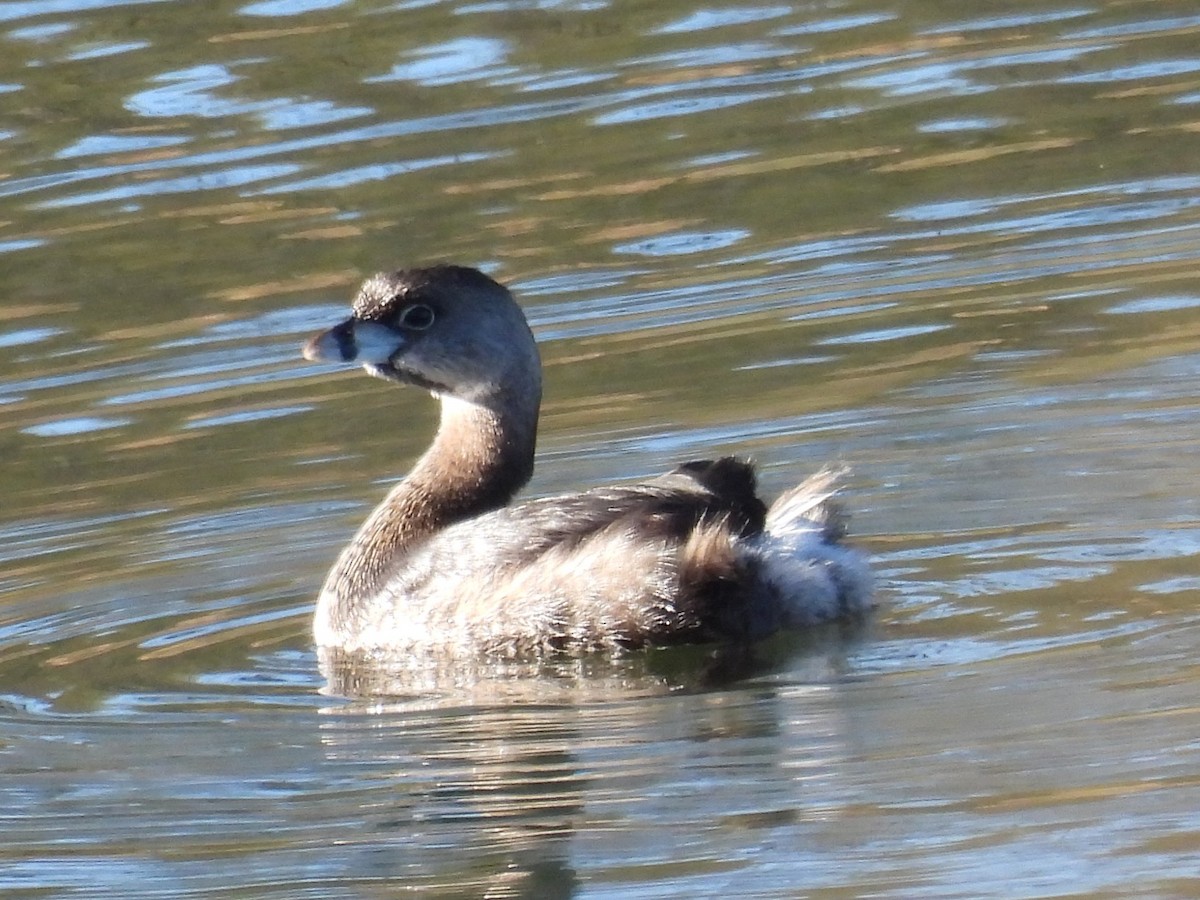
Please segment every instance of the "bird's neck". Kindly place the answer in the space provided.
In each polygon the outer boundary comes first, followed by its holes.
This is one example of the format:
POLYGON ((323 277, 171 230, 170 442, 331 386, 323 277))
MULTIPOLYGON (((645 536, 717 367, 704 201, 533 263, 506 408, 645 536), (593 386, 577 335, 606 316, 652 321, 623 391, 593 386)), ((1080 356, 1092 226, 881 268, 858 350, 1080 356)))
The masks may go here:
POLYGON ((324 593, 333 593, 344 601, 376 595, 410 550, 432 535, 453 524, 506 505, 533 473, 539 396, 531 402, 514 402, 510 397, 496 397, 481 405, 445 396, 441 400, 441 419, 436 438, 405 479, 395 486, 363 524, 330 573, 324 593))

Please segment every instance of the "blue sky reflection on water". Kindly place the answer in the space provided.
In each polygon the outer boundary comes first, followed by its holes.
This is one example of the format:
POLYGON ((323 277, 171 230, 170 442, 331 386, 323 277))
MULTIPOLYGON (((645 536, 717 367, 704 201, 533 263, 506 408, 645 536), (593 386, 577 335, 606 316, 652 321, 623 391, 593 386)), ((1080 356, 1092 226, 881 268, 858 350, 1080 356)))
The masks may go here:
POLYGON ((0 890, 104 896, 357 896, 365 889, 463 896, 959 895, 1197 894, 1196 694, 1200 339, 1196 15, 1172 4, 1141 2, 958 11, 919 6, 580 2, 249 2, 239 5, 55 0, 0 6, 0 40, 9 56, 0 133, 0 400, 6 491, 0 526, 0 720, 8 777, 0 788, 0 890), (344 314, 358 279, 377 268, 446 259, 477 265, 515 287, 541 343, 547 378, 535 495, 639 478, 714 452, 753 457, 768 495, 826 462, 850 465, 850 530, 876 558, 882 607, 872 621, 783 638, 736 663, 687 649, 607 659, 483 662, 324 672, 306 634, 316 586, 355 524, 423 448, 437 416, 429 397, 300 360, 301 341, 344 314))

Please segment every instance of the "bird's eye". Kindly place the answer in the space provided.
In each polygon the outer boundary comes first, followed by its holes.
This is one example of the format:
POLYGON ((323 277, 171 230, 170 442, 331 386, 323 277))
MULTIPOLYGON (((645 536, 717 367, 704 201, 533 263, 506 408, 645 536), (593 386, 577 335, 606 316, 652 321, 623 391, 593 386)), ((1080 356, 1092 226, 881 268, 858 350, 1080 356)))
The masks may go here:
POLYGON ((423 330, 429 328, 435 320, 435 314, 432 308, 423 304, 412 304, 404 309, 399 316, 399 325, 415 330, 423 330))

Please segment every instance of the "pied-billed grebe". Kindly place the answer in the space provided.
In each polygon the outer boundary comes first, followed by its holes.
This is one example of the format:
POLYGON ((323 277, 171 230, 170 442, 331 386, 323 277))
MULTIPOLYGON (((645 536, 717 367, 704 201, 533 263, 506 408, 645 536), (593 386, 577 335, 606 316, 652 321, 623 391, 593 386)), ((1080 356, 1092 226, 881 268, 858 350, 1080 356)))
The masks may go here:
POLYGON ((317 645, 349 651, 498 653, 507 655, 554 650, 624 648, 688 642, 757 640, 783 628, 807 625, 862 611, 870 605, 871 575, 862 553, 841 543, 842 521, 832 500, 837 473, 822 472, 782 496, 768 509, 756 495, 753 467, 733 458, 689 462, 652 481, 508 504, 532 474, 541 394, 541 360, 524 315, 506 288, 474 269, 446 265, 374 275, 361 286, 347 320, 309 340, 303 351, 307 359, 359 363, 373 376, 428 389, 441 403, 441 423, 431 446, 367 519, 332 568, 320 593, 313 626, 317 645))

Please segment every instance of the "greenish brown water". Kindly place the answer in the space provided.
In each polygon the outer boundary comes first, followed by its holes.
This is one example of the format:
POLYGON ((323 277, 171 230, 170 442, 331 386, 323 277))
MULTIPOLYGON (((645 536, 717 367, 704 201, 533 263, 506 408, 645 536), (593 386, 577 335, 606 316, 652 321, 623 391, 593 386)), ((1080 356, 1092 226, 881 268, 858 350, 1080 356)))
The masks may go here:
POLYGON ((1200 889, 1200 615, 1200 400, 1200 15, 1191 3, 766 3, 268 0, 240 3, 42 1, 0 5, 0 451, 0 890, 7 896, 199 897, 520 896, 1194 896, 1200 889), (678 459, 719 452, 753 456, 773 492, 831 459, 852 465, 853 532, 877 560, 882 607, 870 623, 772 641, 753 666, 724 671, 698 649, 529 666, 483 664, 401 676, 388 696, 345 700, 327 690, 306 632, 314 594, 337 548, 428 439, 436 415, 427 397, 300 361, 298 343, 341 314, 358 278, 375 269, 436 259, 479 265, 515 288, 543 345, 548 385, 535 495, 656 473, 678 459))

